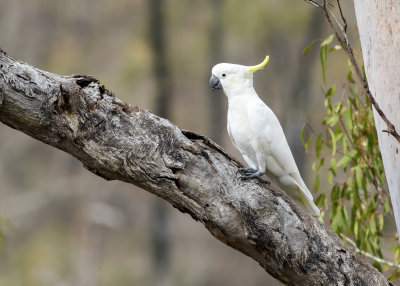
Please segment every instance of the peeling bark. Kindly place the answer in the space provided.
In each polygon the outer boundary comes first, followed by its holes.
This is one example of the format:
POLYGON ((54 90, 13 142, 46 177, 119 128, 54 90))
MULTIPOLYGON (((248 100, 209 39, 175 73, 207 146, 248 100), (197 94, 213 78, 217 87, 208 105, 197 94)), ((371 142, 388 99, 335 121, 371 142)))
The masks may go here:
POLYGON ((291 202, 281 190, 255 180, 242 181, 235 173, 240 164, 220 147, 202 135, 180 129, 165 119, 156 116, 144 109, 124 103, 92 77, 79 75, 61 76, 43 71, 12 59, 0 51, 0 120, 5 124, 72 155, 82 162, 85 168, 107 180, 119 180, 134 184, 168 201, 175 207, 203 224, 212 235, 224 243, 256 260, 264 269, 277 279, 288 285, 389 285, 384 276, 363 259, 345 247, 337 235, 324 225, 291 202))

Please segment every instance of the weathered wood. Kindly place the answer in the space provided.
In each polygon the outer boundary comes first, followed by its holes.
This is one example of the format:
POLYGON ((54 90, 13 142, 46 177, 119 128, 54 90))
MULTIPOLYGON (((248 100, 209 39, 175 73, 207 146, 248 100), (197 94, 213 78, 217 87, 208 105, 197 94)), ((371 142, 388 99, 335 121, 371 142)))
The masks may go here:
POLYGON ((256 180, 242 181, 236 174, 239 163, 206 137, 180 129, 169 122, 137 106, 131 106, 118 99, 95 79, 88 76, 61 76, 42 71, 23 63, 14 60, 0 52, 0 120, 7 125, 68 153, 80 160, 87 169, 108 180, 119 180, 134 184, 165 199, 178 209, 191 215, 195 220, 199 221, 219 240, 256 260, 267 272, 287 285, 389 285, 384 276, 362 258, 344 246, 338 236, 327 227, 293 204, 283 192, 256 180))
MULTIPOLYGON (((400 28, 400 5, 398 1, 378 0, 355 0, 354 3, 363 54, 364 65, 369 87, 373 96, 386 116, 399 132, 400 128, 400 28)), ((400 144, 394 137, 384 131, 388 129, 387 125, 374 108, 374 117, 378 134, 378 138, 391 199, 398 232, 400 232, 400 144)))

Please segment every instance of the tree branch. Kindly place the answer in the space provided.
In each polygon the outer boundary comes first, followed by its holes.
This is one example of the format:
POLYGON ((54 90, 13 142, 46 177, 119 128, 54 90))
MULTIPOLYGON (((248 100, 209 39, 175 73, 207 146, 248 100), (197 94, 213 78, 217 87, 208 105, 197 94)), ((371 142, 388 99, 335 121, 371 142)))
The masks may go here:
POLYGON ((166 200, 179 210, 189 214, 204 225, 217 239, 254 259, 268 272, 277 279, 288 285, 389 285, 384 276, 362 258, 346 248, 335 233, 292 203, 283 192, 256 180, 242 181, 236 174, 239 163, 206 137, 189 131, 181 130, 169 122, 137 106, 130 106, 117 98, 94 78, 80 75, 61 76, 43 71, 14 60, 0 51, 0 120, 7 125, 68 153, 80 160, 88 170, 108 180, 119 180, 134 184, 166 200))

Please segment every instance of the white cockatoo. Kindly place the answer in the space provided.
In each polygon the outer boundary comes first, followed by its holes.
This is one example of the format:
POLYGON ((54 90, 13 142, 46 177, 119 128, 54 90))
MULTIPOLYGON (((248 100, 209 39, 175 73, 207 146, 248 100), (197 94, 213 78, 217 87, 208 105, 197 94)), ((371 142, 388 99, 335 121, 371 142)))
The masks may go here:
POLYGON ((243 178, 260 178, 266 172, 270 175, 274 176, 288 194, 293 199, 304 206, 312 215, 319 216, 320 212, 316 205, 314 204, 312 195, 302 179, 288 144, 279 120, 274 113, 258 96, 253 86, 253 73, 258 70, 263 68, 269 61, 268 55, 263 62, 254 66, 248 66, 226 63, 222 63, 215 65, 212 69, 212 75, 210 79, 210 84, 213 89, 222 89, 227 97, 228 101, 227 130, 233 144, 239 151, 248 165, 248 168, 240 168, 238 171, 243 178))

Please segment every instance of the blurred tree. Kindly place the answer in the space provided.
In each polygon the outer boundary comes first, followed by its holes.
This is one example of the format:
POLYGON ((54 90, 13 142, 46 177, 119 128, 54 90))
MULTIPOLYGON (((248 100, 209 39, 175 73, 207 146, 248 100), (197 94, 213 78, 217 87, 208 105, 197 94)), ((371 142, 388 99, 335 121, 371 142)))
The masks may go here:
MULTIPOLYGON (((155 113, 159 116, 165 118, 170 118, 171 114, 172 99, 171 80, 168 64, 167 55, 167 50, 165 42, 165 32, 166 22, 163 15, 165 0, 149 0, 149 24, 150 30, 149 35, 151 44, 153 60, 152 64, 155 83, 156 96, 155 97, 155 113)), ((154 272, 153 276, 155 285, 166 285, 166 281, 169 264, 170 232, 168 231, 169 227, 168 211, 166 203, 158 198, 155 198, 153 205, 153 213, 151 217, 152 247, 152 260, 154 272)))
MULTIPOLYGON (((222 55, 224 30, 223 13, 223 8, 224 0, 211 0, 211 13, 212 11, 211 20, 210 43, 209 47, 210 51, 211 66, 222 61, 222 55)), ((224 99, 224 94, 220 91, 213 91, 208 88, 208 92, 210 93, 210 109, 209 107, 210 115, 210 137, 220 145, 224 136, 225 126, 226 119, 224 118, 225 114, 223 111, 224 99)), ((208 78, 210 76, 208 72, 207 74, 208 78)))
MULTIPOLYGON (((301 173, 304 171, 305 156, 305 152, 301 142, 299 139, 299 133, 306 119, 305 117, 309 108, 312 94, 311 88, 313 75, 312 71, 314 63, 318 58, 318 53, 310 53, 311 56, 305 57, 300 56, 298 62, 291 71, 294 75, 292 76, 293 80, 289 92, 289 99, 286 104, 284 114, 286 115, 284 124, 288 142, 301 173)), ((323 17, 317 9, 311 10, 309 23, 305 32, 301 46, 304 47, 309 43, 315 39, 321 38, 325 27, 319 23, 323 22, 323 17)))

